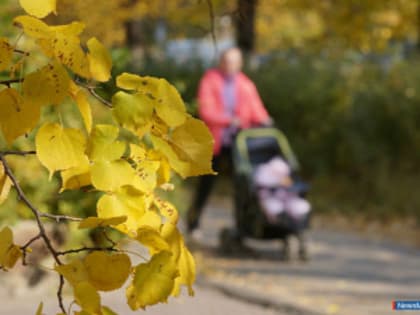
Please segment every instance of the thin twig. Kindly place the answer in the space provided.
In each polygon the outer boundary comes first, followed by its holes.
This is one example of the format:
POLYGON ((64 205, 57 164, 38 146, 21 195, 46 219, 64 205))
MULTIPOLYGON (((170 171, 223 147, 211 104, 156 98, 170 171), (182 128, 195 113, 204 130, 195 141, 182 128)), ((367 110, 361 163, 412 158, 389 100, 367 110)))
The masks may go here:
POLYGON ((27 56, 31 55, 29 54, 31 53, 18 49, 14 49, 14 52, 20 54, 27 56))
POLYGON ((116 252, 121 251, 113 247, 112 245, 108 247, 83 247, 75 249, 65 250, 67 251, 61 251, 57 252, 57 255, 60 256, 78 253, 86 251, 109 251, 116 252))
POLYGON ((27 264, 26 260, 28 249, 29 246, 34 242, 43 237, 42 236, 39 232, 37 235, 32 238, 25 244, 20 248, 22 251, 22 265, 26 266, 27 264))
POLYGON ((24 156, 29 155, 35 155, 36 153, 36 151, 0 151, 0 154, 1 156, 12 155, 24 156))
POLYGON ((112 240, 110 236, 106 233, 105 229, 102 229, 102 233, 105 238, 112 246, 113 247, 114 247, 118 244, 113 240, 112 240))
POLYGON ((64 284, 64 278, 60 273, 59 278, 59 286, 57 292, 57 296, 59 304, 60 309, 62 310, 64 314, 67 314, 65 310, 64 304, 63 301, 62 295, 64 284))
POLYGON ((0 81, 0 85, 6 85, 8 87, 12 86, 11 85, 11 84, 16 83, 21 83, 25 80, 22 78, 18 78, 20 79, 14 79, 4 80, 0 81))
POLYGON ((45 218, 51 219, 57 221, 57 222, 64 221, 70 221, 79 222, 83 220, 81 218, 64 215, 56 215, 43 212, 39 212, 39 216, 45 218))
POLYGON ((133 255, 138 257, 144 260, 145 261, 149 260, 146 257, 139 253, 134 251, 128 250, 121 250, 121 252, 133 255))
POLYGON ((112 108, 113 107, 111 102, 105 99, 98 94, 96 92, 94 87, 86 87, 86 88, 92 96, 93 96, 101 102, 106 106, 110 108, 112 108))
POLYGON ((75 78, 77 79, 75 80, 76 84, 87 89, 90 94, 106 106, 110 108, 112 108, 113 107, 111 102, 105 99, 97 93, 95 89, 96 87, 82 83, 79 79, 75 78))

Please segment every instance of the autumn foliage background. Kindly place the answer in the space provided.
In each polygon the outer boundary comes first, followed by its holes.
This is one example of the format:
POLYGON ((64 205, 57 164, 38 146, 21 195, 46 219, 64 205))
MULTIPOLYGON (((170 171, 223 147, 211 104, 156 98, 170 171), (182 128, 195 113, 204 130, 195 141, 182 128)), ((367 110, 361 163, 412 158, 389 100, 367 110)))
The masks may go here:
MULTIPOLYGON (((420 112, 418 42, 418 2, 414 0, 360 1, 351 0, 339 1, 274 0, 260 1, 256 4, 254 59, 258 66, 251 62, 246 71, 255 81, 266 105, 278 126, 285 131, 299 157, 306 176, 312 183, 311 198, 318 213, 323 211, 344 213, 376 219, 419 217, 420 200, 415 191, 419 168, 420 132, 418 126, 420 112)), ((124 70, 166 77, 179 89, 191 113, 195 112, 195 98, 198 81, 206 66, 196 59, 180 65, 164 52, 164 43, 156 42, 153 33, 159 23, 166 25, 167 41, 182 38, 211 38, 211 17, 206 1, 106 1, 99 7, 95 1, 72 1, 62 0, 58 9, 59 17, 49 17, 53 22, 64 23, 77 18, 87 23, 86 38, 93 34, 111 47, 115 65, 120 73, 124 70)), ((72 203, 76 202, 78 211, 89 213, 92 204, 89 199, 79 199, 73 192, 58 200, 47 197, 55 188, 54 182, 37 186, 38 178, 45 176, 35 165, 28 164, 25 172, 20 175, 31 194, 46 210, 67 213, 72 203)), ((222 31, 220 21, 227 16, 232 18, 231 29, 235 28, 235 21, 241 1, 216 1, 212 1, 218 36, 222 31)), ((5 18, 1 22, 6 35, 13 37, 15 31, 10 26, 12 17, 18 11, 15 1, 1 0, 0 5, 5 18)), ((115 87, 107 83, 100 92, 110 96, 115 87)), ((69 107, 65 119, 71 120, 76 113, 69 107)), ((27 212, 18 205, 18 215, 26 216, 27 212)), ((0 211, 0 217, 11 217, 9 211, 0 211)), ((15 201, 9 201, 3 208, 9 209, 15 201)), ((99 106, 95 110, 99 116, 104 111, 99 106)))
MULTIPOLYGON (((54 215, 91 217, 97 214, 103 218, 83 221, 82 227, 95 228, 91 230, 79 229, 80 224, 69 224, 70 239, 66 247, 79 246, 89 236, 89 246, 102 246, 110 242, 100 231, 101 225, 118 227, 110 235, 117 241, 125 234, 147 245, 155 260, 145 268, 141 267, 128 291, 129 304, 134 310, 166 300, 169 294, 177 295, 181 284, 187 286, 190 294, 195 276, 192 259, 179 233, 168 229, 179 219, 171 216, 173 208, 159 198, 171 198, 182 214, 188 205, 188 193, 194 183, 181 184, 178 177, 171 179, 178 190, 171 192, 169 169, 184 177, 210 172, 211 142, 201 123, 187 114, 196 115, 196 94, 199 78, 213 61, 225 38, 237 41, 246 54, 246 72, 253 78, 276 125, 286 133, 301 162, 304 175, 312 184, 310 197, 316 214, 340 213, 351 218, 362 217, 368 220, 386 222, 397 219, 406 219, 418 226, 420 218, 420 198, 416 192, 419 171, 420 133, 418 122, 420 118, 419 2, 414 0, 337 1, 281 0, 266 1, 238 0, 189 1, 121 0, 99 2, 91 0, 63 0, 58 2, 58 15, 49 15, 45 21, 50 24, 65 24, 77 19, 87 24, 81 38, 89 49, 103 55, 101 41, 111 50, 114 76, 127 71, 139 74, 164 77, 177 88, 186 104, 187 113, 177 93, 166 81, 146 80, 153 88, 145 93, 161 92, 174 103, 175 111, 167 113, 160 104, 147 98, 139 86, 141 78, 127 74, 106 83, 109 74, 96 73, 94 91, 97 95, 91 102, 93 116, 104 125, 93 127, 83 108, 87 99, 79 94, 83 87, 92 93, 90 83, 75 77, 70 83, 61 64, 53 62, 48 66, 58 76, 73 100, 66 99, 60 108, 43 106, 38 107, 43 122, 51 121, 13 143, 13 149, 32 150, 31 142, 37 142, 38 157, 49 172, 33 157, 15 157, 9 162, 23 189, 40 211, 54 215), (86 131, 90 145, 101 142, 101 137, 116 145, 114 150, 95 154, 95 149, 79 150, 82 186, 93 184, 97 191, 72 190, 71 176, 57 164, 46 144, 61 130, 61 124, 86 131), (166 214, 166 230, 157 217, 129 217, 127 222, 112 210, 119 197, 145 203, 144 195, 102 178, 104 160, 123 164, 128 158, 132 164, 113 173, 119 182, 149 193, 157 186, 165 185, 153 199, 153 209, 166 214), (204 61, 193 56, 182 60, 182 53, 169 53, 167 45, 185 40, 203 39, 212 45, 213 58, 204 61), (156 273, 156 266, 164 264, 167 278, 157 296, 143 296, 143 276, 156 273), (145 168, 157 176, 151 181, 135 182, 127 169, 146 158, 150 160, 145 168), (205 145, 204 158, 198 154, 192 158, 182 150, 183 143, 198 129, 196 142, 205 145), (123 130, 107 125, 113 121, 101 99, 112 101, 114 118, 123 130), (138 137, 150 131, 152 125, 154 129, 146 145, 157 149, 150 152, 138 143, 138 137), (96 173, 95 180, 86 183, 86 172, 96 173), (179 251, 175 264, 167 250, 179 251), (126 150, 124 141, 130 143, 130 156, 123 156, 126 150), (248 4, 250 9, 247 23, 244 8, 248 4), (149 105, 140 109, 134 105, 141 102, 149 105), (152 227, 144 228, 138 222, 146 222, 152 227)), ((123 253, 107 256, 101 252, 94 252, 82 260, 55 267, 57 272, 73 286, 76 302, 89 312, 98 313, 101 306, 97 291, 107 291, 121 285, 132 269, 123 253), (81 281, 70 271, 75 267, 92 270, 92 266, 118 264, 123 277, 116 271, 114 282, 103 284, 101 276, 96 273, 81 281), (83 299, 86 294, 93 298, 83 299)), ((8 41, 23 43, 25 51, 36 48, 36 43, 23 39, 13 23, 23 26, 29 21, 13 19, 22 13, 17 1, 0 0, 2 34, 8 41)), ((12 224, 23 218, 32 218, 33 214, 16 197, 15 191, 0 208, 0 223, 12 224)), ((15 63, 11 72, 16 78, 43 68, 47 56, 32 58, 30 64, 15 63)), ((40 79, 40 75, 27 75, 21 89, 10 91, 8 98, 32 95, 31 87, 40 79)), ((0 139, 0 149, 19 135, 3 120, 6 139, 0 139)), ((81 77, 86 77, 85 68, 72 67, 67 59, 63 64, 81 77)), ((65 135, 80 142, 85 141, 81 132, 65 135)), ((9 230, 3 228, 1 238, 12 244, 9 230)), ((59 103, 65 98, 60 91, 51 96, 59 103)), ((2 73, 1 81, 10 78, 2 73)), ((33 97, 43 97, 35 91, 33 97)))

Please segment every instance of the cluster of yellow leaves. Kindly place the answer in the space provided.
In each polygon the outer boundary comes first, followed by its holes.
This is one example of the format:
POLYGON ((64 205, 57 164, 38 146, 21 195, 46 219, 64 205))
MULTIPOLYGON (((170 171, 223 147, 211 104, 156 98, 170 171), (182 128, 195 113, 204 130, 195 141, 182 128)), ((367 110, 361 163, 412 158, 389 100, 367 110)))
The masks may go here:
MULTIPOLYGON (((77 21, 67 25, 51 26, 38 19, 55 11, 55 0, 21 1, 21 5, 30 15, 16 17, 14 23, 23 29, 24 34, 34 40, 48 61, 46 65, 22 78, 21 88, 7 87, 0 91, 0 129, 9 144, 38 125, 41 107, 49 105, 59 106, 68 97, 77 105, 84 123, 84 129, 65 127, 60 123, 44 122, 37 131, 35 139, 36 155, 41 164, 47 168, 51 176, 58 171, 62 180, 61 191, 79 189, 84 187, 103 192, 97 203, 97 216, 85 218, 80 222, 79 228, 114 228, 148 249, 151 258, 135 266, 125 253, 95 251, 54 268, 73 288, 74 300, 82 309, 74 314, 115 314, 101 304, 100 291, 110 291, 120 288, 130 279, 126 292, 128 305, 134 310, 165 301, 170 295, 177 296, 184 285, 191 296, 195 277, 195 263, 193 257, 186 247, 182 236, 177 227, 179 216, 176 208, 172 204, 157 197, 156 190, 170 188, 173 171, 182 177, 213 173, 211 166, 213 140, 206 126, 186 112, 185 106, 177 90, 167 80, 124 73, 116 78, 116 84, 121 90, 112 97, 112 114, 116 124, 94 124, 87 91, 72 78, 74 74, 91 84, 110 80, 112 64, 110 55, 96 38, 89 39, 84 46, 79 37, 85 26, 77 21), (121 128, 136 136, 134 142, 124 141, 120 138, 121 128)), ((4 269, 12 267, 21 254, 20 248, 13 244, 11 231, 6 227, 0 234, 0 264, 4 269)), ((0 69, 7 69, 11 66, 15 49, 6 39, 0 39, 0 69)), ((0 203, 7 197, 11 184, 0 163, 0 203)), ((37 313, 42 314, 42 303, 37 313)))

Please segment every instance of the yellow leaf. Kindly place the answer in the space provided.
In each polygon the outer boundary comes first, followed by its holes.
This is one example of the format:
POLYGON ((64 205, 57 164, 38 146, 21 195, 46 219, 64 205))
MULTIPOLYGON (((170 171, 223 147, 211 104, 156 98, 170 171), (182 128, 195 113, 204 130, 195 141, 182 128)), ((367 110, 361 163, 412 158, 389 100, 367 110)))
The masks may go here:
POLYGON ((56 14, 56 0, 19 0, 20 4, 25 11, 29 14, 35 16, 39 18, 42 18, 46 16, 52 12, 56 14))
POLYGON ((119 217, 104 218, 92 217, 88 217, 84 219, 80 222, 78 227, 79 229, 90 228, 102 227, 118 225, 127 221, 127 216, 117 216, 119 217))
POLYGON ((170 132, 170 129, 168 125, 161 119, 155 114, 153 117, 153 119, 151 129, 151 133, 156 136, 164 138, 167 137, 170 132))
MULTIPOLYGON (((22 27, 25 34, 35 39, 46 39, 51 38, 55 33, 50 29, 48 25, 40 20, 31 16, 25 15, 23 16, 19 16, 14 19, 14 24, 22 27)), ((30 1, 32 0, 27 0, 30 1)))
POLYGON ((175 225, 177 224, 179 217, 178 211, 177 210, 174 205, 173 206, 170 202, 160 199, 159 197, 155 197, 154 202, 154 204, 157 208, 161 214, 163 216, 170 222, 175 225))
POLYGON ((31 73, 24 78, 23 87, 23 93, 24 99, 40 106, 53 104, 58 105, 62 103, 66 97, 70 82, 70 79, 65 69, 57 62, 48 65, 35 72, 31 73))
POLYGON ((37 315, 43 315, 43 302, 40 302, 40 303, 37 309, 36 314, 37 315))
POLYGON ((62 187, 60 193, 67 189, 72 190, 79 189, 79 188, 91 185, 90 166, 88 158, 84 155, 83 161, 78 166, 65 170, 61 171, 62 183, 62 187))
POLYGON ((158 252, 165 250, 167 251, 169 250, 169 246, 167 242, 163 239, 159 232, 149 226, 141 226, 137 231, 137 235, 136 239, 145 246, 149 249, 151 255, 153 255, 158 252))
POLYGON ((125 128, 138 134, 140 137, 150 130, 153 113, 153 105, 154 101, 148 96, 144 94, 130 94, 120 91, 112 97, 113 109, 113 116, 118 123, 125 128))
POLYGON ((76 303, 85 311, 94 314, 101 314, 101 303, 99 294, 93 285, 86 281, 77 283, 74 287, 74 295, 76 303))
POLYGON ((85 257, 85 265, 89 278, 89 282, 97 289, 103 291, 111 291, 119 288, 124 284, 130 273, 131 267, 131 263, 129 257, 125 254, 115 254, 111 255, 100 251, 96 251, 85 257))
POLYGON ((130 158, 136 163, 138 163, 147 158, 147 153, 148 153, 145 147, 142 145, 132 144, 131 142, 130 147, 130 158))
POLYGON ((177 296, 180 294, 180 285, 187 285, 189 295, 192 296, 194 295, 194 291, 192 287, 195 281, 196 273, 196 268, 195 261, 192 255, 186 247, 185 245, 182 245, 180 255, 177 261, 177 264, 179 272, 179 276, 175 280, 174 290, 172 291, 172 295, 177 296))
POLYGON ((170 247, 170 251, 172 254, 172 259, 176 262, 179 260, 184 242, 183 238, 176 225, 168 221, 164 224, 163 225, 161 229, 161 233, 162 237, 166 240, 170 247))
POLYGON ((136 172, 139 177, 136 186, 138 189, 146 193, 152 192, 155 188, 157 184, 157 172, 160 166, 160 162, 143 160, 136 165, 136 172))
POLYGON ((178 155, 181 159, 185 159, 192 164, 193 168, 191 176, 192 175, 214 174, 211 165, 213 154, 213 147, 214 141, 210 132, 205 124, 200 120, 190 117, 184 124, 174 129, 171 136, 173 146, 178 155))
POLYGON ((36 136, 36 146, 37 156, 40 161, 50 172, 50 178, 56 170, 64 170, 79 166, 85 162, 85 157, 84 153, 86 146, 86 140, 79 129, 63 128, 59 125, 55 123, 45 123, 39 130, 36 136))
MULTIPOLYGON (((80 44, 80 40, 78 36, 68 34, 67 32, 59 32, 55 31, 55 37, 49 40, 49 45, 45 46, 48 50, 52 47, 54 55, 60 62, 68 67, 77 74, 83 77, 87 78, 91 78, 88 59, 80 44)), ((75 29, 76 32, 79 29, 75 29)))
POLYGON ((135 275, 131 285, 128 287, 126 292, 128 303, 132 310, 136 310, 151 305, 161 302, 166 302, 168 297, 173 289, 174 285, 174 280, 178 275, 177 269, 175 264, 171 258, 171 252, 163 251, 151 257, 153 258, 149 262, 138 265, 135 270, 135 275))
POLYGON ((86 28, 85 24, 79 21, 74 21, 69 24, 60 25, 50 26, 49 27, 50 30, 56 33, 61 33, 68 36, 77 36, 81 34, 84 30, 86 28))
POLYGON ((4 170, 4 167, 2 163, 0 163, 0 205, 6 200, 10 191, 10 189, 12 185, 12 183, 10 179, 7 175, 4 170))
POLYGON ((109 308, 109 307, 103 306, 102 309, 102 315, 118 315, 113 311, 109 308))
POLYGON ((0 71, 2 71, 6 70, 9 66, 12 60, 13 53, 14 49, 9 43, 8 39, 4 38, 0 38, 0 71))
POLYGON ((125 72, 116 77, 116 83, 118 87, 127 90, 132 90, 142 92, 149 91, 156 95, 156 91, 157 92, 156 88, 152 88, 157 86, 159 78, 150 77, 146 76, 147 77, 141 77, 137 75, 125 72))
POLYGON ((130 157, 135 165, 136 172, 139 178, 137 182, 138 184, 138 189, 146 193, 152 192, 155 188, 158 182, 159 170, 161 162, 158 160, 149 159, 149 155, 147 151, 142 147, 134 144, 130 144, 130 157))
POLYGON ((96 162, 99 161, 113 161, 119 159, 124 153, 126 148, 126 144, 120 141, 116 141, 119 134, 119 130, 118 127, 111 125, 95 125, 89 140, 88 151, 88 155, 91 160, 96 162))
POLYGON ((8 227, 4 227, 0 232, 0 264, 7 253, 10 247, 13 243, 13 234, 12 230, 8 227))
POLYGON ((117 86, 124 89, 137 91, 148 96, 152 99, 157 114, 168 126, 173 127, 179 126, 185 122, 187 115, 184 103, 176 88, 164 79, 162 79, 151 77, 142 77, 128 73, 124 73, 117 77, 117 86))
POLYGON ((187 117, 186 109, 183 101, 176 88, 164 79, 160 79, 159 84, 157 89, 157 93, 155 97, 157 97, 155 111, 156 109, 157 114, 168 126, 173 127, 179 126, 183 124, 187 117))
POLYGON ((81 260, 78 259, 74 260, 68 264, 66 264, 55 266, 55 270, 60 274, 73 286, 74 286, 78 283, 89 280, 88 279, 88 274, 86 268, 84 264, 81 260))
POLYGON ((102 196, 97 204, 97 215, 101 218, 111 218, 121 216, 127 216, 127 221, 116 226, 117 229, 126 234, 135 235, 139 226, 140 228, 139 222, 145 213, 146 203, 144 195, 137 190, 129 186, 125 186, 112 194, 102 196))
POLYGON ((154 147, 167 157, 169 163, 176 172, 183 177, 195 176, 207 174, 215 174, 212 169, 213 139, 208 129, 202 121, 190 117, 184 124, 174 129, 168 142, 154 136, 151 137, 154 147))
POLYGON ((137 221, 137 224, 139 227, 143 226, 147 226, 153 228, 154 230, 159 231, 162 223, 162 219, 161 218, 156 212, 152 211, 146 211, 144 215, 137 221))
POLYGON ((169 182, 171 178, 171 167, 167 159, 161 152, 154 150, 149 150, 148 153, 148 157, 153 160, 157 160, 160 162, 160 166, 157 172, 157 185, 161 187, 169 182))
POLYGON ((95 37, 93 37, 87 41, 87 45, 89 50, 88 58, 90 67, 90 71, 93 79, 97 80, 95 81, 105 82, 109 80, 111 75, 112 61, 110 53, 107 50, 95 37))
POLYGON ((177 154, 172 146, 166 141, 161 138, 152 135, 151 138, 154 148, 163 154, 167 158, 168 162, 172 169, 184 178, 190 176, 193 172, 193 168, 191 164, 186 160, 182 160, 177 154))
POLYGON ((86 92, 78 87, 72 80, 70 83, 70 93, 77 105, 80 113, 83 119, 85 127, 88 133, 91 133, 92 127, 92 115, 91 106, 88 100, 88 97, 86 92))
POLYGON ((18 260, 18 259, 22 257, 22 252, 19 246, 12 244, 9 248, 9 249, 6 256, 4 258, 2 263, 3 267, 4 267, 7 269, 13 268, 16 263, 18 260))
POLYGON ((57 59, 64 65, 68 67, 77 74, 86 78, 91 78, 88 59, 86 54, 80 44, 79 34, 82 32, 85 27, 83 23, 75 22, 65 25, 53 26, 49 26, 35 17, 27 16, 20 16, 14 19, 15 24, 22 26, 25 34, 35 39, 45 54, 51 58, 55 57, 57 59))
POLYGON ((111 192, 115 191, 121 187, 127 185, 131 185, 137 188, 139 185, 138 183, 139 179, 137 176, 135 171, 127 161, 123 160, 117 160, 115 161, 100 161, 96 162, 91 166, 90 170, 91 174, 91 178, 93 186, 99 190, 104 191, 111 192))
POLYGON ((32 130, 36 125, 40 116, 40 107, 36 105, 24 100, 16 90, 12 88, 8 88, 0 91, 0 127, 5 137, 6 141, 10 144, 18 137, 32 130))
POLYGON ((17 245, 13 244, 13 231, 8 227, 4 227, 0 232, 0 266, 7 270, 8 269, 13 268, 18 259, 23 255, 20 249, 17 245))
POLYGON ((180 285, 186 285, 188 288, 189 295, 193 295, 194 293, 192 286, 195 281, 196 273, 196 269, 195 262, 193 257, 186 247, 182 236, 177 227, 174 223, 167 221, 163 226, 161 230, 161 236, 166 240, 170 247, 170 251, 172 252, 172 258, 178 269, 179 273, 179 277, 176 278, 174 288, 170 295, 176 296, 180 294, 180 285))

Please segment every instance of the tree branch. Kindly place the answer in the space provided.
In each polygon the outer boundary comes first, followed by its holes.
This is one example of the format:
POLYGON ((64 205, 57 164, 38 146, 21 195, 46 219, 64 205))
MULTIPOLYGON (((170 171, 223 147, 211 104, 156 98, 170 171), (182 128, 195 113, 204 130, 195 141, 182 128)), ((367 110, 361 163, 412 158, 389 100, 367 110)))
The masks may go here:
MULTIPOLYGON (((59 257, 48 236, 47 236, 45 228, 41 220, 41 217, 44 216, 27 198, 19 184, 10 167, 4 156, 0 154, 0 160, 3 165, 5 174, 9 177, 13 184, 21 200, 32 212, 35 217, 38 226, 39 232, 39 236, 44 242, 47 248, 52 255, 55 261, 59 265, 63 265, 59 257)), ((62 292, 62 288, 64 284, 64 279, 60 274, 60 284, 59 289, 57 293, 58 300, 61 311, 65 314, 67 314, 63 304, 62 292)))

